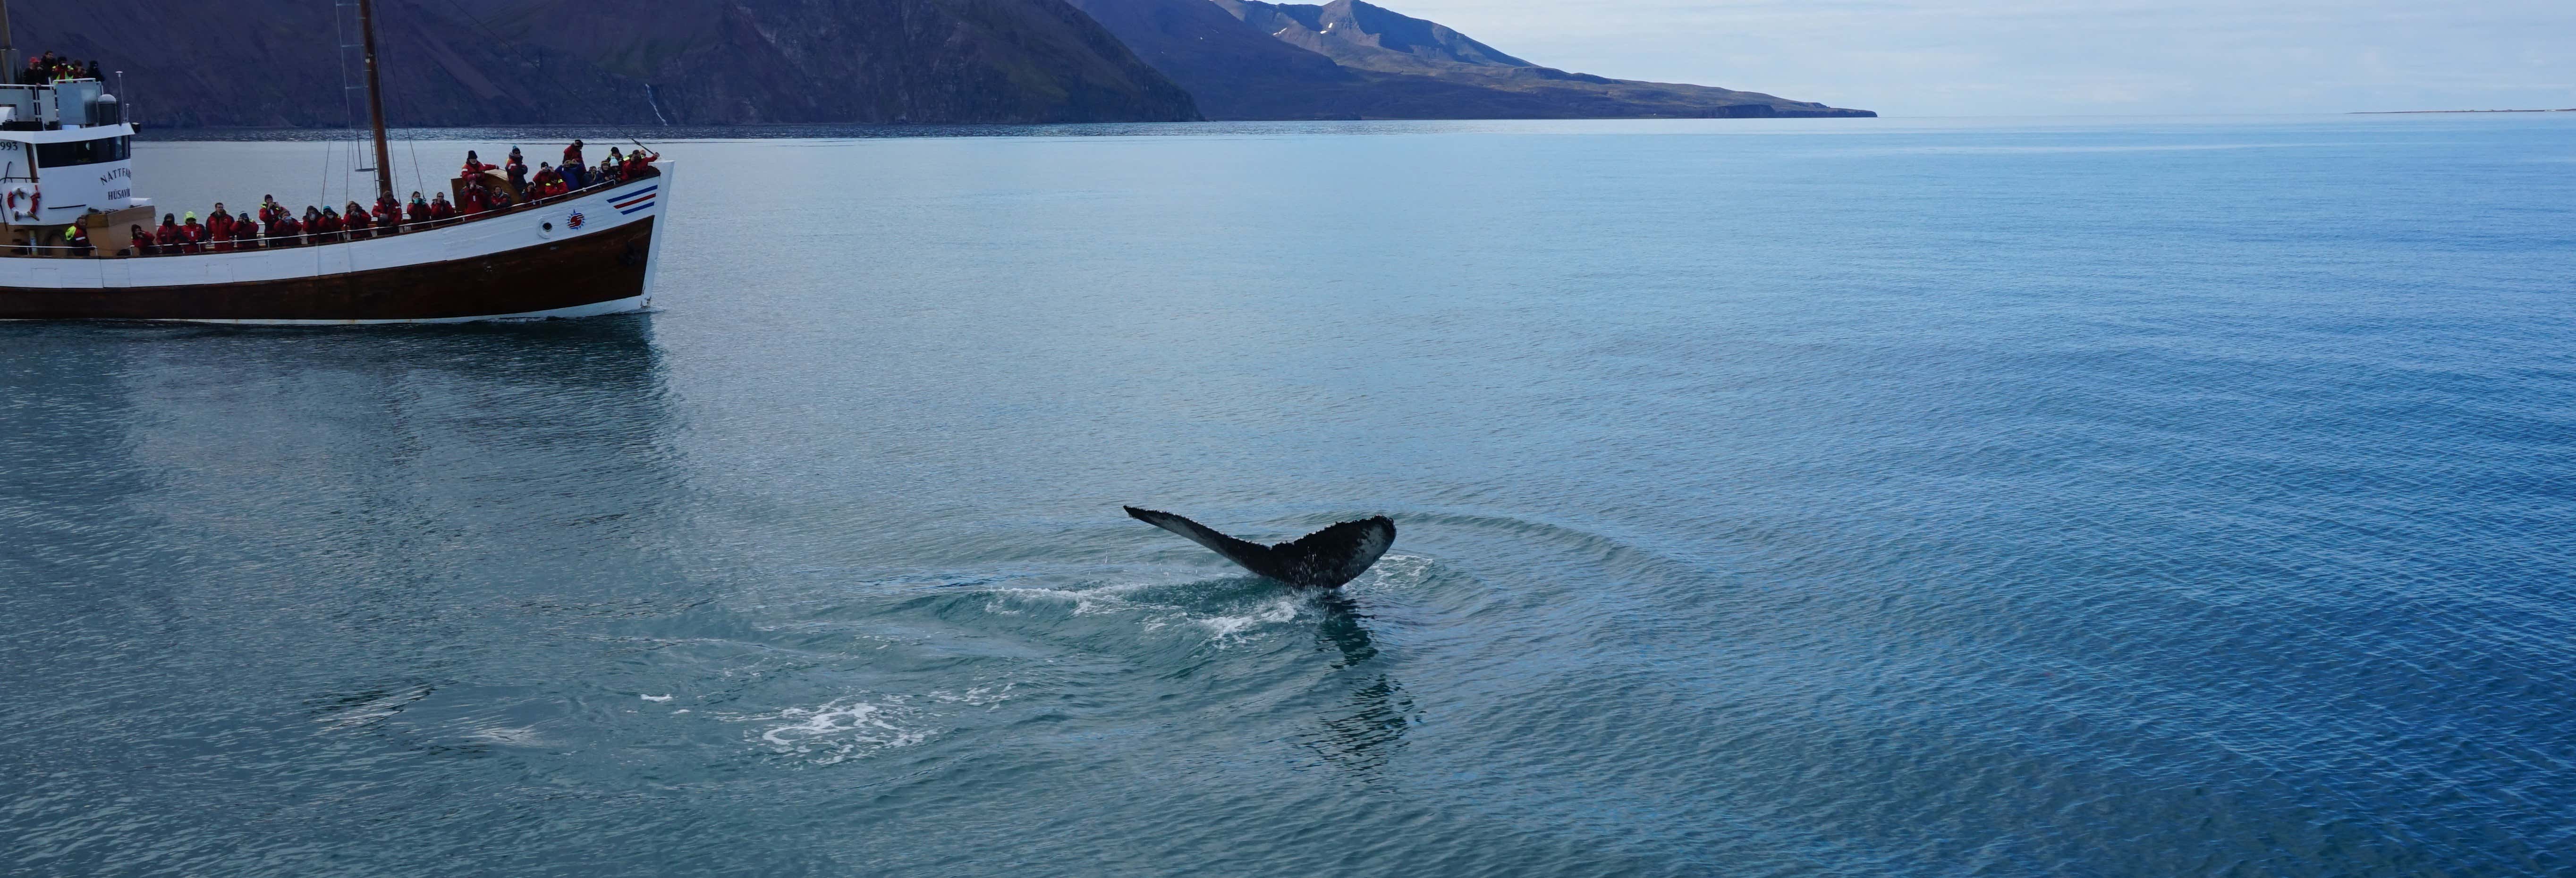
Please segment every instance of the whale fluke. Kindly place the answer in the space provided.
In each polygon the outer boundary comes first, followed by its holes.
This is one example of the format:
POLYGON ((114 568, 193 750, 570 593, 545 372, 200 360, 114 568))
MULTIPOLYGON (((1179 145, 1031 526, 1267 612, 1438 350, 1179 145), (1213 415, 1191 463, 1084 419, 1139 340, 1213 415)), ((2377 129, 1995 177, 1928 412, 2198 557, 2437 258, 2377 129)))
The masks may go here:
POLYGON ((1391 547, 1396 531, 1393 521, 1383 516, 1339 523, 1290 542, 1265 546, 1223 534, 1180 515, 1129 506, 1124 508, 1132 517, 1195 541, 1259 575, 1299 586, 1330 588, 1341 586, 1367 570, 1391 547))

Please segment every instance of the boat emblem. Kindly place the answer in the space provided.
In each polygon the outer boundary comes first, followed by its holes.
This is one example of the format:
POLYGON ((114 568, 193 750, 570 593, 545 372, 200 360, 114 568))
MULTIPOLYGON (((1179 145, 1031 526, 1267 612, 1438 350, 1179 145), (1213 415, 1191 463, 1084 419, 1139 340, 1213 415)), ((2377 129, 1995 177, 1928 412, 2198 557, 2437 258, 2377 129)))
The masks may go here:
POLYGON ((585 215, 579 212, 575 212, 566 217, 566 222, 569 227, 573 229, 578 229, 582 227, 586 220, 585 215))

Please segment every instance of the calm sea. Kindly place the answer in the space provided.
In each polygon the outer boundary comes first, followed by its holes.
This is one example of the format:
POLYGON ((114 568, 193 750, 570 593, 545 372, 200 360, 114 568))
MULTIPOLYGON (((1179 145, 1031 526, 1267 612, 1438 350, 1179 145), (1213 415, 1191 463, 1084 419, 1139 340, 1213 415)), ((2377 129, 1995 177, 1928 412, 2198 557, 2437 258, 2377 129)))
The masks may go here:
MULTIPOLYGON (((2568 875, 2576 864, 2576 114, 2282 119, 1149 126, 666 142, 680 168, 654 313, 576 322, 350 330, 0 325, 0 873, 36 875, 2568 875), (1121 515, 1122 502, 1174 510, 1259 539, 1382 511, 1403 529, 1392 555, 1338 597, 1288 591, 1121 515)), ((345 144, 156 142, 137 147, 137 188, 175 210, 274 194, 300 208, 346 178, 345 144)), ((452 131, 396 151, 430 175, 513 134, 452 131)))

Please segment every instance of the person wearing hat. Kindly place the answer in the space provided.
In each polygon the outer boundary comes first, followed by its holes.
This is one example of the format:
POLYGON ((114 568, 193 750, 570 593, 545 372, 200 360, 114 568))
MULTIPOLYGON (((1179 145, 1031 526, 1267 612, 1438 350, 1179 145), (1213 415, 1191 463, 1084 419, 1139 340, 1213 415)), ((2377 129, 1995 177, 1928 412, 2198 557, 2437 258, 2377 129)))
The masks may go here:
POLYGON ((233 235, 235 248, 239 250, 257 249, 260 245, 261 225, 249 214, 245 213, 235 217, 233 235))
POLYGON ((524 193, 528 187, 529 168, 525 163, 521 150, 513 145, 503 165, 503 169, 513 192, 524 193))
POLYGON ((78 223, 65 227, 63 234, 63 246, 66 247, 65 255, 78 257, 91 255, 90 241, 86 232, 78 223))
POLYGON ((585 188, 589 183, 586 160, 583 155, 584 141, 576 139, 563 151, 561 169, 571 189, 585 188))
POLYGON ((194 212, 186 212, 181 228, 183 252, 193 253, 202 252, 206 241, 206 230, 194 212))

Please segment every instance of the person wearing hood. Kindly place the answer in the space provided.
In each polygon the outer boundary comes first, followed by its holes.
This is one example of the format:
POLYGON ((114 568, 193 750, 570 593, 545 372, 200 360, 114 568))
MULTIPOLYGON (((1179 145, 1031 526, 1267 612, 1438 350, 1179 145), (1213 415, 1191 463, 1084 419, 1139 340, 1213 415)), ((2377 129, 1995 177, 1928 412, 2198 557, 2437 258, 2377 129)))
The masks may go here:
POLYGON ((175 215, 165 213, 161 223, 154 233, 154 242, 162 254, 173 254, 183 252, 184 235, 175 215))
POLYGON ((514 192, 525 192, 528 185, 529 171, 520 149, 513 145, 503 166, 505 174, 514 192))
POLYGON ((561 168, 571 190, 585 188, 589 182, 586 170, 587 166, 583 153, 584 142, 577 139, 563 150, 561 168))
POLYGON ((129 226, 129 237, 131 244, 130 252, 134 255, 157 255, 160 251, 154 240, 153 235, 138 224, 129 226))

